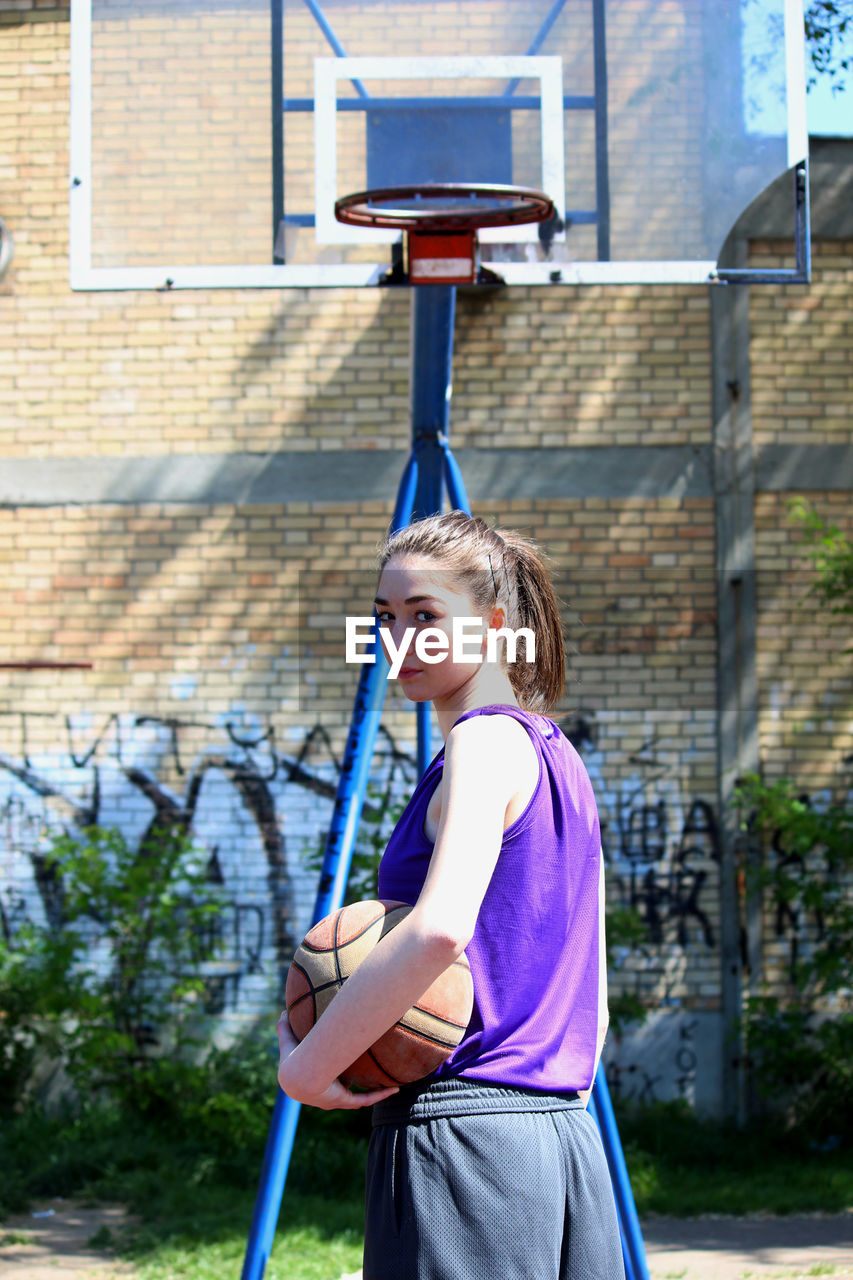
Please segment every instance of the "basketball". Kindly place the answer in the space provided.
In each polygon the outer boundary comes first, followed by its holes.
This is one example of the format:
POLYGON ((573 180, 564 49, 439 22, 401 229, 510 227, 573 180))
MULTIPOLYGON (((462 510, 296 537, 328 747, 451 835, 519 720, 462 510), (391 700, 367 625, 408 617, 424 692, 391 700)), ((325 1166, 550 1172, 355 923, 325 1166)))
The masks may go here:
MULTIPOLYGON (((428 1075, 447 1059, 462 1039, 473 1009, 473 986, 468 962, 464 953, 443 972, 405 1015, 340 1076, 346 1085, 359 1089, 371 1089, 414 1082, 428 1075)), ((408 904, 385 900, 366 900, 338 909, 312 927, 295 953, 286 982, 286 1010, 292 1033, 301 1041, 349 977, 377 943, 412 910, 408 904)))

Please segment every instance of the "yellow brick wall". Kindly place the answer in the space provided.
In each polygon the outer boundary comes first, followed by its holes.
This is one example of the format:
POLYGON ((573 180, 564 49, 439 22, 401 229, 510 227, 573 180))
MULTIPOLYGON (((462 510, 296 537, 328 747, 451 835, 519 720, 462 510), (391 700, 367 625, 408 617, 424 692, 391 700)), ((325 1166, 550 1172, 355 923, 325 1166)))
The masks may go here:
MULTIPOLYGON (((12 660, 91 661, 92 671, 0 672, 0 727, 9 757, 46 757, 95 739, 113 716, 124 717, 128 752, 142 719, 177 725, 184 764, 209 752, 225 724, 267 735, 281 745, 320 724, 338 755, 343 748, 358 674, 343 663, 343 616, 367 613, 374 551, 390 518, 391 504, 353 503, 238 508, 165 506, 22 509, 0 512, 0 649, 12 660)), ((634 882, 632 867, 648 868, 631 812, 664 796, 668 809, 657 877, 679 875, 676 858, 692 801, 715 805, 713 522, 709 500, 607 500, 491 503, 489 517, 542 540, 553 560, 557 589, 565 605, 570 662, 566 696, 551 714, 567 728, 581 718, 595 728, 584 753, 597 788, 614 892, 644 911, 645 889, 634 882)), ((675 915, 664 925, 662 950, 631 974, 630 984, 649 998, 663 991, 696 1007, 713 1005, 719 953, 703 941, 698 920, 688 921, 691 945, 682 952, 675 915), (666 958, 673 948, 684 954, 676 981, 666 958)), ((711 846, 701 843, 689 872, 704 871, 703 907, 718 939, 717 866, 711 846)), ((392 683, 382 722, 397 744, 412 743, 411 705, 392 683)), ((159 780, 180 795, 188 782, 168 752, 158 761, 159 780)), ((86 776, 70 771, 69 790, 79 788, 86 776)), ((109 733, 101 754, 111 758, 112 738, 109 733)))
MULTIPOLYGON (((808 593, 816 577, 799 523, 789 516, 790 493, 760 493, 755 497, 756 565, 759 606, 758 654, 761 702, 761 755, 769 777, 794 776, 809 790, 833 789, 838 796, 851 785, 844 759, 849 754, 853 712, 850 683, 849 625, 845 617, 834 617, 808 593)), ((750 357, 755 448, 773 443, 813 447, 850 444, 853 417, 853 364, 850 345, 850 309, 853 292, 853 241, 817 241, 813 246, 813 281, 807 290, 793 286, 770 286, 752 289, 750 297, 750 357)), ((826 523, 837 526, 848 539, 853 537, 853 515, 848 487, 850 476, 839 475, 840 489, 812 492, 804 487, 801 494, 826 523)), ((760 269, 790 261, 791 244, 767 241, 752 244, 751 260, 760 269)))
MULTIPOLYGON (((795 778, 806 792, 831 791, 838 800, 850 786, 849 763, 853 725, 853 698, 851 694, 853 656, 850 652, 849 616, 834 616, 809 592, 816 580, 811 561, 788 514, 788 495, 759 494, 756 501, 757 585, 759 605, 758 663, 760 696, 761 757, 769 781, 786 776, 795 778)), ((848 539, 853 539, 853 517, 849 493, 802 493, 826 522, 839 528, 848 539)))
MULTIPOLYGON (((817 242, 813 248, 814 281, 807 291, 791 286, 771 286, 753 290, 750 304, 752 333, 751 358, 753 384, 753 415, 756 446, 769 442, 816 445, 849 442, 853 412, 853 368, 850 357, 851 343, 850 297, 853 286, 853 241, 817 242)), ((791 246, 764 241, 753 246, 754 260, 758 266, 790 265, 791 246)))
MULTIPOLYGON (((249 756, 274 793, 294 880, 293 920, 307 919, 313 883, 298 867, 326 824, 358 674, 344 667, 329 635, 311 635, 314 653, 298 655, 298 603, 307 610, 321 574, 324 605, 362 610, 348 575, 367 572, 393 506, 354 495, 345 503, 302 502, 276 506, 102 505, 0 508, 0 651, 6 660, 92 661, 92 671, 0 672, 0 754, 33 772, 60 769, 59 793, 38 800, 43 821, 63 819, 99 785, 115 811, 134 761, 182 796, 200 760, 220 780, 249 756), (314 792, 291 772, 298 757, 321 791, 314 792)), ((328 290, 71 293, 68 284, 68 8, 23 2, 0 13, 0 212, 16 238, 16 258, 0 290, 5 339, 0 355, 0 455, 9 458, 68 458, 84 473, 89 457, 405 449, 409 438, 409 299, 405 292, 328 290)), ((571 677, 555 718, 579 735, 599 799, 615 900, 637 905, 660 933, 655 945, 613 974, 613 983, 694 1011, 719 1010, 719 866, 713 837, 696 831, 696 804, 716 807, 716 636, 712 498, 607 498, 484 501, 482 514, 539 538, 556 561, 567 609, 571 677)), ((621 287, 459 293, 451 436, 453 447, 711 445, 710 308, 702 287, 621 287)), ((809 788, 841 787, 850 731, 850 681, 839 633, 797 606, 802 557, 786 518, 784 493, 756 497, 761 755, 769 775, 792 774, 809 788)), ((751 290, 751 387, 756 443, 847 443, 853 399, 849 354, 850 244, 816 244, 813 286, 751 290)), ((404 697, 388 690, 379 757, 401 793, 412 784, 413 717, 404 697)), ((232 811, 210 782, 204 840, 214 844, 217 813, 259 839, 237 800, 232 811)), ((819 511, 850 529, 849 491, 809 494, 819 511)), ((788 247, 771 243, 752 248, 756 266, 780 262, 788 247)), ((248 904, 262 902, 268 869, 259 853, 248 904)), ((223 848, 227 883, 243 884, 237 848, 223 848)), ((22 813, 20 795, 3 819, 12 832, 22 813)))

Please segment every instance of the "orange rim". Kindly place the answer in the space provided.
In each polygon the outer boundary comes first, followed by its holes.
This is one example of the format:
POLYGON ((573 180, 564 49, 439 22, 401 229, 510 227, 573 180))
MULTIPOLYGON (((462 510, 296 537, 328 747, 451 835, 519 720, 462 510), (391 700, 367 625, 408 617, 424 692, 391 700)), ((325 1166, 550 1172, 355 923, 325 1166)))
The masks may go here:
POLYGON ((337 220, 351 225, 384 228, 447 230, 457 228, 473 228, 541 222, 555 215, 554 203, 545 193, 531 188, 482 184, 427 184, 376 189, 352 194, 336 200, 334 208, 337 220), (416 202, 420 200, 433 202, 446 201, 443 207, 418 208, 416 202), (399 207, 406 201, 415 203, 415 208, 399 207))

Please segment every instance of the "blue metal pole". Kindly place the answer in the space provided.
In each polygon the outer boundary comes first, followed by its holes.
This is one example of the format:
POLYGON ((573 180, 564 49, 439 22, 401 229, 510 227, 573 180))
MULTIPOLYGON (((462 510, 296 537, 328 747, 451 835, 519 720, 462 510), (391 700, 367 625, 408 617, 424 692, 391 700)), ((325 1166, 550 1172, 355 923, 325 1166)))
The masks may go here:
MULTIPOLYGON (((343 899, 387 685, 388 663, 375 654, 376 662, 362 666, 354 708, 312 920, 316 922, 338 907, 343 899)), ((300 1104, 285 1095, 279 1087, 269 1133, 253 1220, 251 1224, 241 1280, 261 1280, 271 1250, 295 1136, 300 1104)))
MULTIPOLYGON (((367 652, 373 651, 376 662, 362 665, 312 920, 316 922, 340 906, 343 898, 369 775, 387 685, 388 665, 374 639, 367 652)), ((278 1088, 242 1271, 242 1280, 261 1280, 272 1246, 295 1137, 300 1105, 278 1088)), ((417 461, 412 457, 408 461, 399 487, 392 524, 394 530, 410 523, 418 472, 417 461)))
POLYGON ((597 1122, 601 1133, 615 1198, 627 1280, 650 1280, 642 1234, 603 1067, 600 1062, 589 1103, 589 1110, 597 1122))
POLYGON ((411 335, 411 391, 410 402, 413 450, 418 460, 419 474, 413 520, 441 512, 444 448, 447 438, 452 387, 452 360, 456 294, 455 286, 423 285, 412 288, 411 335))
POLYGON ((461 510, 471 516, 471 509, 469 504, 461 471, 448 446, 444 454, 444 477, 451 505, 454 510, 461 510))
MULTIPOLYGON (((626 1280, 637 1280, 632 1264, 628 1245, 623 1227, 623 1222, 618 1201, 614 1195, 616 1202, 616 1210, 621 1249, 626 1280)), ((601 1132, 601 1124, 595 1103, 594 1090, 588 1101, 588 1110, 601 1132)), ((605 1146, 605 1155, 608 1153, 605 1146)))
MULTIPOLYGON (((328 20, 316 0, 303 0, 314 18, 327 41, 335 54, 339 59, 347 56, 345 48, 338 39, 328 20)), ((360 80, 354 78, 352 82, 360 97, 365 98, 369 97, 368 91, 360 80)))
POLYGON ((395 532, 409 523, 414 509, 419 470, 417 458, 413 452, 407 461, 398 489, 398 494, 391 525, 391 533, 395 532))
POLYGON ((610 200, 608 122, 608 93, 605 0, 592 0, 593 28, 595 151, 597 231, 597 253, 599 261, 610 261, 610 200))
MULTIPOLYGON (((412 520, 441 513, 443 505, 444 460, 447 437, 452 386, 452 363, 456 294, 455 286, 425 285, 412 288, 410 402, 413 452, 418 464, 417 485, 412 520)), ((432 758, 431 709, 429 702, 416 704, 418 776, 423 775, 432 758)))
POLYGON ((285 263, 283 230, 285 206, 284 191, 284 116, 282 108, 283 92, 283 0, 270 0, 272 117, 271 131, 272 219, 272 262, 278 264, 285 263))
POLYGON ((428 767, 433 757, 432 744, 432 733, 431 710, 430 703, 417 703, 416 714, 417 742, 417 759, 418 777, 422 776, 428 767))
POLYGON ((271 1249, 295 1136, 301 1104, 288 1097, 278 1088, 265 1151, 255 1208, 248 1238, 242 1273, 242 1280, 261 1280, 271 1249))

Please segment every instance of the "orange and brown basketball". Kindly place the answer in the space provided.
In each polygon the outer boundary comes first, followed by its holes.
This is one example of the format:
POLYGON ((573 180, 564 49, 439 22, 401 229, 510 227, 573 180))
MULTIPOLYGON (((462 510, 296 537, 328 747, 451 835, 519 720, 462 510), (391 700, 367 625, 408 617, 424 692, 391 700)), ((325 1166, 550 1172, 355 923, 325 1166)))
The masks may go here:
MULTIPOLYGON (((405 1015, 340 1076, 349 1087, 368 1089, 414 1082, 432 1073, 462 1040, 473 1008, 473 988, 468 960, 463 954, 441 974, 405 1015)), ((286 982, 286 1009, 291 1030, 298 1040, 302 1040, 352 973, 381 939, 412 910, 408 904, 385 900, 367 900, 338 909, 312 927, 295 953, 286 982)))

